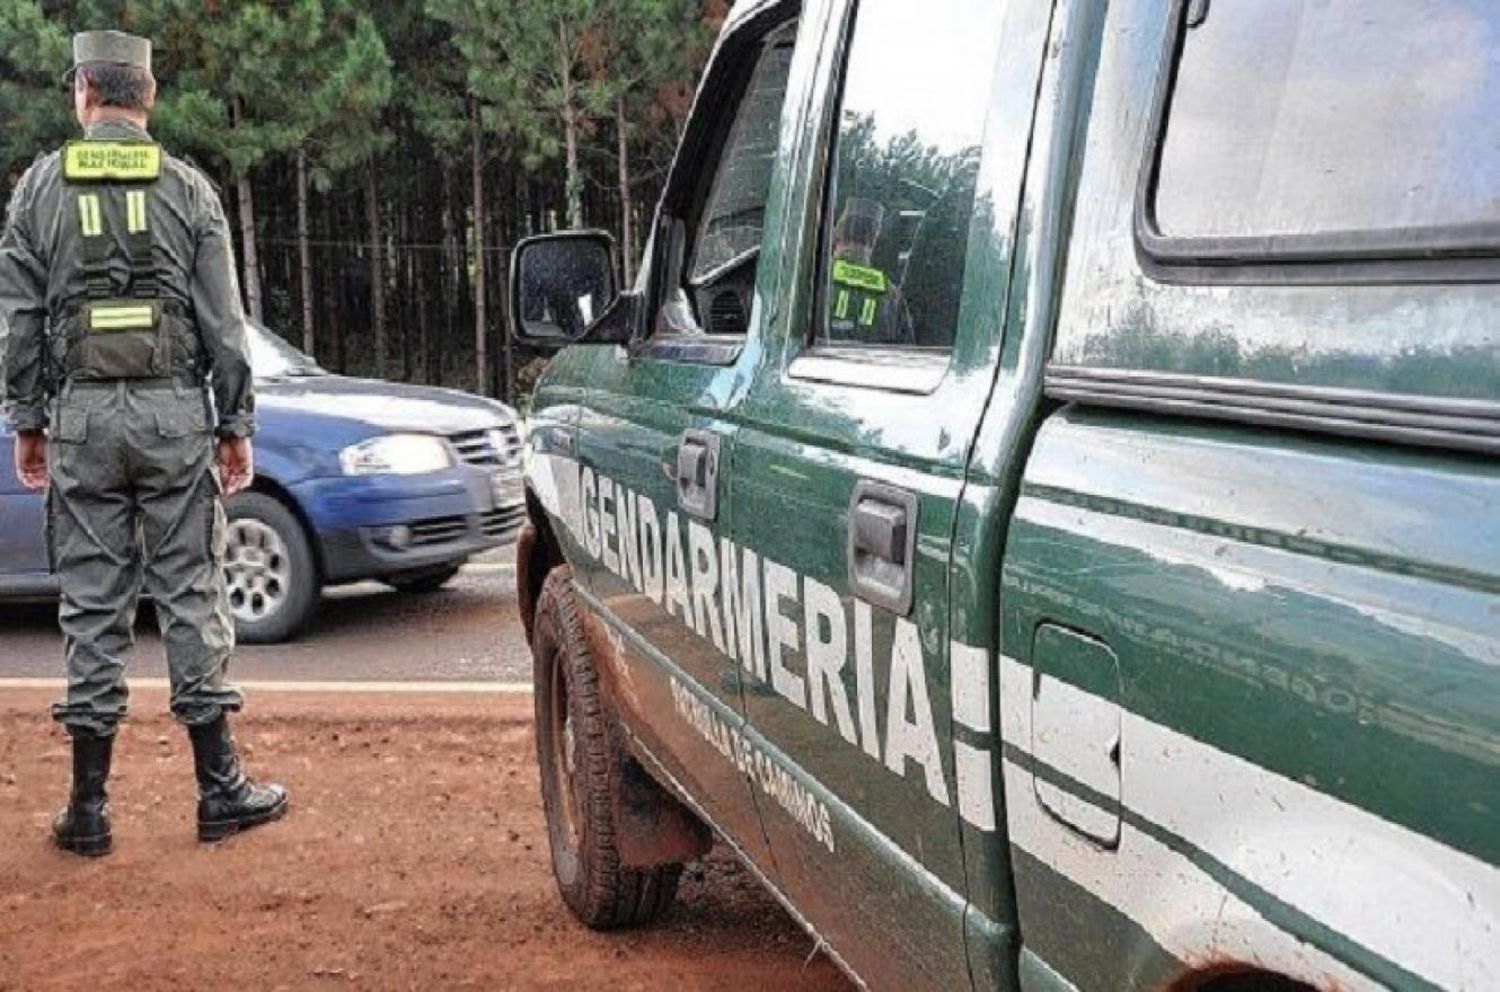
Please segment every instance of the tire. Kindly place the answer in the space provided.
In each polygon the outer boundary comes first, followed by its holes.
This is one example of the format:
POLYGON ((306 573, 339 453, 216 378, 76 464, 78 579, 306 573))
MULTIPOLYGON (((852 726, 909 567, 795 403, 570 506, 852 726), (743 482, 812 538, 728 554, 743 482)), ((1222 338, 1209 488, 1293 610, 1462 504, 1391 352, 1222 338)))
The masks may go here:
POLYGON ((460 562, 421 572, 401 574, 384 578, 382 582, 398 592, 413 594, 431 594, 439 591, 459 573, 462 563, 460 562))
POLYGON ((645 869, 622 868, 613 798, 619 786, 626 755, 618 743, 598 682, 573 592, 571 570, 565 566, 552 569, 544 584, 536 611, 533 647, 537 749, 554 875, 565 903, 580 922, 598 931, 646 924, 660 916, 673 902, 682 870, 681 863, 668 863, 645 869))
POLYGON ((312 551, 301 523, 281 501, 262 493, 250 492, 235 496, 227 503, 228 530, 224 565, 238 642, 252 644, 280 643, 295 636, 308 621, 317 603, 321 585, 312 551))

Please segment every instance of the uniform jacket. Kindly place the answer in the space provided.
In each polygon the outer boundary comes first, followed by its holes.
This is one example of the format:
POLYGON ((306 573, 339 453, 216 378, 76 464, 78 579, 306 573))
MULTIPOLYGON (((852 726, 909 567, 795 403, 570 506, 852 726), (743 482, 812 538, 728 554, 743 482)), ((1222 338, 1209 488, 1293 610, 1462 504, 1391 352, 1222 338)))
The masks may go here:
MULTIPOLYGON (((164 154, 160 178, 151 190, 150 222, 160 297, 181 306, 195 325, 204 366, 210 374, 221 436, 249 436, 254 430, 254 397, 244 329, 243 313, 228 224, 217 191, 197 168, 164 154)), ((8 323, 3 369, 12 425, 17 431, 47 427, 49 394, 58 386, 47 377, 47 326, 87 296, 80 231, 73 196, 64 179, 60 152, 40 157, 23 176, 12 197, 0 249, 0 326, 8 323)), ((87 129, 87 139, 148 142, 148 132, 126 121, 106 121, 87 129)), ((122 237, 114 237, 107 265, 115 290, 124 296, 129 286, 130 271, 122 237)), ((106 209, 105 224, 115 233, 122 232, 126 218, 106 209)))

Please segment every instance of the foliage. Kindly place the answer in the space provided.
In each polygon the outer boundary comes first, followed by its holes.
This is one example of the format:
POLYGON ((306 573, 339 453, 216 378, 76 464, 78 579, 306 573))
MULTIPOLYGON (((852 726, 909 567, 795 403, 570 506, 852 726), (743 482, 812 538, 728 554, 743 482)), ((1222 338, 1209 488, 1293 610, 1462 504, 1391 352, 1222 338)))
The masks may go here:
POLYGON ((267 322, 293 338, 301 317, 298 248, 310 252, 319 361, 340 371, 372 368, 370 278, 382 279, 397 373, 422 380, 470 385, 474 380, 474 268, 463 246, 475 244, 471 177, 472 111, 479 110, 488 294, 490 335, 499 340, 509 247, 517 237, 563 221, 619 227, 633 191, 619 189, 621 148, 642 159, 629 173, 635 199, 650 208, 725 0, 0 0, 0 198, 39 152, 56 147, 76 132, 69 92, 62 79, 74 31, 111 26, 152 38, 161 93, 151 130, 172 152, 189 155, 226 188, 248 184, 250 197, 226 197, 236 237, 253 230, 267 322), (299 155, 310 179, 308 237, 297 243, 296 178, 299 155), (365 197, 371 169, 378 180, 378 226, 370 226, 365 197), (371 268, 371 231, 379 230, 386 264, 371 268), (622 147, 616 119, 623 99, 628 126, 622 147), (254 203, 253 216, 239 217, 241 203, 254 203))

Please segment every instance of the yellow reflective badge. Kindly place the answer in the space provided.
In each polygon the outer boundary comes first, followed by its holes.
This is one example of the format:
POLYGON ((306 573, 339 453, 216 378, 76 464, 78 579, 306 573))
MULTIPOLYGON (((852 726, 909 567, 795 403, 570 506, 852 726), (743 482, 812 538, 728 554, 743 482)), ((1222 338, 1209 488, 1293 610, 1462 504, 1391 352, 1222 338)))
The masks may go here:
POLYGON ((887 278, 881 270, 871 267, 859 265, 839 258, 833 262, 832 278, 834 282, 881 294, 885 293, 888 287, 887 278))
POLYGON ((63 171, 65 179, 71 182, 151 182, 159 178, 162 156, 161 148, 153 143, 138 142, 74 141, 66 144, 63 159, 63 171))

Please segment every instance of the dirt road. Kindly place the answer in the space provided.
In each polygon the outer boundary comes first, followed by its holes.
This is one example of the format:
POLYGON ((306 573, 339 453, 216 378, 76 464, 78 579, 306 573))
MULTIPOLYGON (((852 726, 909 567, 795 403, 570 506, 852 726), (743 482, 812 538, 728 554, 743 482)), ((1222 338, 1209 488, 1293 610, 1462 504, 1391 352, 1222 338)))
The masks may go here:
POLYGON ((44 839, 51 814, 64 801, 69 769, 67 739, 44 715, 51 691, 0 691, 0 991, 66 989, 513 989, 844 990, 850 985, 732 859, 718 852, 687 875, 677 907, 655 928, 622 934, 592 934, 571 920, 552 887, 536 783, 528 696, 255 695, 239 736, 253 772, 272 772, 292 790, 293 810, 283 822, 211 847, 194 841, 191 760, 184 734, 165 717, 161 692, 138 692, 117 746, 112 792, 117 852, 88 862, 50 850, 44 839))

